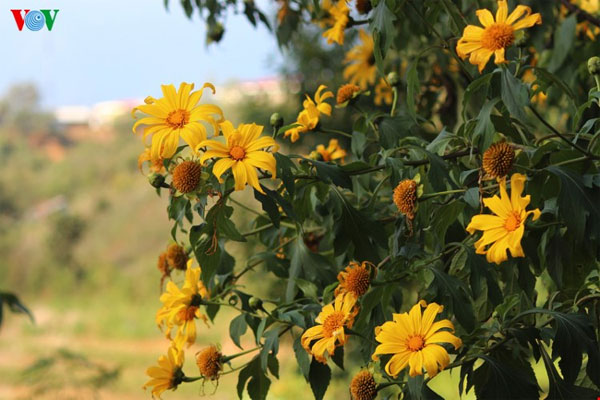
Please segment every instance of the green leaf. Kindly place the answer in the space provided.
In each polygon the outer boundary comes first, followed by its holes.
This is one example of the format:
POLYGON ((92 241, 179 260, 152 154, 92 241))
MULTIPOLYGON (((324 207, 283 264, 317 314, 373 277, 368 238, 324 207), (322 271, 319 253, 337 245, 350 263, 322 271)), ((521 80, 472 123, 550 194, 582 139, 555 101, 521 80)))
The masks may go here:
POLYGON ((484 400, 531 399, 539 399, 539 390, 531 364, 512 362, 508 364, 490 356, 484 355, 479 355, 479 358, 483 359, 484 363, 473 372, 473 378, 477 399, 484 400))
POLYGON ((394 22, 396 18, 393 12, 388 7, 385 0, 381 0, 373 10, 371 18, 370 29, 376 37, 377 51, 380 55, 382 62, 387 51, 392 45, 396 32, 394 28, 394 22))
POLYGON ((315 160, 311 160, 303 157, 302 158, 306 161, 311 164, 316 168, 317 175, 323 182, 330 183, 334 183, 335 185, 350 189, 352 188, 352 182, 350 178, 344 170, 338 165, 315 160))
POLYGON ((260 362, 262 371, 266 372, 269 354, 277 355, 279 348, 279 330, 276 328, 269 331, 265 332, 263 336, 265 339, 263 347, 260 353, 260 362))
POLYGON ((315 398, 315 400, 321 400, 323 399, 331 379, 331 371, 327 364, 323 364, 317 361, 313 357, 312 361, 310 365, 309 376, 309 382, 315 398))
POLYGON ((247 390, 249 395, 252 400, 266 400, 267 396, 270 386, 271 380, 263 373, 255 373, 252 377, 248 384, 247 390))
POLYGON ((306 350, 302 347, 301 342, 301 336, 295 339, 293 345, 293 349, 295 354, 296 360, 304 378, 308 381, 309 379, 310 363, 310 359, 306 350))
POLYGON ((278 379, 279 379, 279 364, 278 360, 276 356, 272 354, 269 354, 268 359, 268 369, 270 373, 278 379))
POLYGON ((447 274, 430 265, 425 267, 433 273, 434 277, 429 289, 436 293, 436 301, 441 304, 448 304, 456 316, 459 323, 470 333, 475 327, 475 320, 471 300, 467 290, 463 282, 454 277, 447 274))
POLYGON ((501 68, 501 97, 504 104, 512 116, 522 121, 526 120, 526 115, 523 108, 529 105, 529 95, 527 86, 513 75, 508 68, 501 68))
POLYGON ((17 313, 26 314, 30 319, 32 323, 35 322, 34 317, 30 310, 23 304, 15 294, 6 292, 0 292, 0 326, 2 325, 3 315, 3 309, 4 305, 8 306, 12 313, 17 313))
POLYGON ((383 148, 388 149, 396 147, 400 138, 412 135, 411 130, 415 125, 414 120, 405 116, 398 116, 396 117, 385 117, 380 120, 379 124, 380 142, 383 148))
POLYGON ((600 392, 594 390, 573 385, 564 381, 556 369, 553 362, 547 353, 543 345, 540 342, 539 348, 549 380, 549 390, 548 395, 545 400, 564 400, 577 399, 586 400, 584 399, 595 400, 600 394, 600 392))
POLYGON ((491 145, 493 141, 493 136, 496 131, 491 119, 491 113, 494 108, 500 99, 499 98, 495 98, 486 102, 481 109, 478 115, 477 120, 473 134, 473 142, 481 149, 485 149, 491 145))
POLYGON ((554 33, 554 46, 550 60, 547 67, 550 72, 554 72, 560 68, 569 54, 576 36, 576 32, 577 16, 574 14, 562 21, 554 33))
POLYGON ((280 228, 280 220, 281 218, 278 206, 271 196, 266 195, 261 193, 254 189, 254 195, 255 199, 261 203, 263 211, 265 211, 269 217, 271 221, 276 228, 280 228))
POLYGON ((232 320, 230 324, 229 329, 230 336, 233 342, 241 349, 240 341, 240 337, 247 331, 247 323, 244 314, 240 314, 232 320))
POLYGON ((295 181, 293 177, 294 175, 292 171, 296 169, 296 167, 289 157, 277 152, 273 154, 276 160, 277 177, 281 179, 285 187, 289 194, 293 196, 295 192, 295 181))

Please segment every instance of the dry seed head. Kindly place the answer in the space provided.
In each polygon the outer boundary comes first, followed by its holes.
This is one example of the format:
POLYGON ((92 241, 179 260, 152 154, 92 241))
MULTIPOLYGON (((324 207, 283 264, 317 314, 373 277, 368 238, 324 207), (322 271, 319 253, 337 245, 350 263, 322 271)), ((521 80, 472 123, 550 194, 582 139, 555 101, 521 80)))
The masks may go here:
POLYGON ((168 248, 166 254, 166 259, 169 265, 173 269, 186 270, 188 258, 187 254, 184 248, 176 244, 171 244, 168 248))
POLYGON ((221 361, 222 355, 213 344, 197 353, 196 358, 196 362, 200 372, 206 379, 213 380, 217 379, 219 374, 222 369, 222 365, 221 361))
POLYGON ((417 184, 414 180, 410 179, 406 179, 401 181, 394 190, 393 199, 399 211, 406 215, 410 219, 414 218, 414 209, 416 204, 417 198, 417 184))
POLYGON ((368 13, 372 8, 370 0, 356 0, 356 8, 359 13, 364 15, 368 13))
POLYGON ((352 380, 350 386, 350 390, 353 400, 374 400, 377 395, 377 390, 376 383, 372 375, 369 371, 363 370, 356 374, 352 380))
POLYGON ((192 161, 184 161, 176 166, 173 171, 173 186, 182 193, 189 193, 195 190, 200 182, 202 169, 199 163, 192 161))
POLYGON ((512 146, 505 142, 499 142, 491 145, 483 154, 483 170, 489 175, 494 178, 501 178, 505 176, 510 172, 515 156, 515 152, 512 146))
POLYGON ((355 93, 361 89, 357 85, 351 84, 344 84, 338 89, 337 94, 336 100, 337 104, 342 104, 350 100, 354 94, 355 93))

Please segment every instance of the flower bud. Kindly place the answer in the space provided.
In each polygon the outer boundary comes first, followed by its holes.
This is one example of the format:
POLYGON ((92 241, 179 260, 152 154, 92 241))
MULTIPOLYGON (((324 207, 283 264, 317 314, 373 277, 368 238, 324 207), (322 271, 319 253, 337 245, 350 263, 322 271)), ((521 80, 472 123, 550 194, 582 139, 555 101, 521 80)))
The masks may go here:
POLYGON ((279 127, 283 126, 284 120, 282 116, 278 113, 273 113, 270 118, 270 124, 276 129, 281 128, 279 127))
POLYGON ((398 72, 393 71, 389 73, 388 74, 386 78, 387 81, 390 86, 395 86, 399 84, 399 77, 397 73, 398 72))
POLYGON ((222 24, 218 22, 217 23, 211 24, 209 25, 207 33, 207 43, 214 43, 212 42, 218 43, 222 39, 224 32, 224 28, 222 24))
POLYGON ((156 188, 160 188, 163 187, 165 181, 165 177, 163 175, 156 173, 152 173, 148 175, 148 180, 151 185, 156 188))
POLYGON ((588 70, 591 75, 600 75, 600 57, 596 56, 592 57, 588 60, 588 70))
POLYGON ((249 299, 249 306, 254 310, 258 310, 262 309, 262 304, 263 304, 262 300, 254 296, 249 299))

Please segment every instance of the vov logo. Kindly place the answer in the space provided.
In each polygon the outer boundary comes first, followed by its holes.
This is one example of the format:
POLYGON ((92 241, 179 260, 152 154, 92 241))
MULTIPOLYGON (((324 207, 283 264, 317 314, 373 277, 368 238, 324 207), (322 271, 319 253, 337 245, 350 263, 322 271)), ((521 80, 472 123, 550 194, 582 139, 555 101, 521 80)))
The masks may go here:
POLYGON ((47 9, 39 10, 32 10, 12 9, 11 11, 14 17, 18 30, 22 31, 24 25, 31 31, 40 31, 45 25, 48 31, 51 31, 55 22, 57 14, 60 10, 56 9, 52 10, 47 9))

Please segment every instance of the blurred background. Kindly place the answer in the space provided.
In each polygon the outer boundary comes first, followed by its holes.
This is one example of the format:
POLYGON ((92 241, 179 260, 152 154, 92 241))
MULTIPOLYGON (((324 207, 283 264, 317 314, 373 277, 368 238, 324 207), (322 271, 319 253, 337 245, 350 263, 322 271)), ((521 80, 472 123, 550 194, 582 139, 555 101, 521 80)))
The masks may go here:
MULTIPOLYGON (((147 381, 145 371, 169 345, 153 321, 158 306, 160 274, 156 267, 157 256, 170 241, 165 199, 157 196, 137 167, 137 159, 143 148, 140 138, 131 133, 131 109, 149 95, 160 97, 160 84, 210 81, 217 87, 217 95, 202 99, 221 106, 229 120, 267 125, 271 113, 278 110, 291 124, 306 90, 313 94, 319 81, 330 81, 341 67, 342 51, 333 49, 334 59, 307 37, 294 53, 279 50, 272 34, 263 26, 252 27, 243 15, 230 14, 223 39, 217 44, 207 46, 205 25, 196 14, 190 20, 176 1, 166 9, 162 0, 109 0, 91 3, 72 0, 45 1, 42 8, 59 9, 53 30, 19 31, 10 10, 38 6, 10 0, 0 9, 0 46, 5 58, 0 76, 0 293, 15 293, 32 312, 33 321, 25 314, 11 313, 5 305, 0 332, 0 399, 143 399, 151 396, 140 387, 147 381), (303 71, 311 71, 313 82, 305 80, 303 71)), ((273 382, 270 398, 303 398, 309 388, 297 370, 291 346, 281 346, 281 379, 273 382)), ((188 351, 185 370, 195 371, 193 354, 204 345, 220 343, 225 354, 236 352, 226 328, 232 315, 223 310, 211 328, 201 330, 197 345, 188 351)), ((237 374, 222 376, 218 389, 212 384, 185 385, 176 392, 165 392, 164 398, 179 399, 201 394, 213 394, 216 399, 235 399, 237 374)), ((326 136, 309 138, 294 151, 307 154, 313 146, 328 141, 326 136)), ((254 245, 250 243, 230 251, 242 262, 254 245)), ((265 1, 257 3, 274 21, 277 4, 265 1)), ((242 212, 235 212, 240 229, 250 229, 242 212)), ((251 191, 245 191, 236 198, 248 204, 254 200, 251 191)), ((348 393, 346 383, 342 381, 329 395, 348 393)), ((306 35, 320 36, 319 30, 306 35)))

